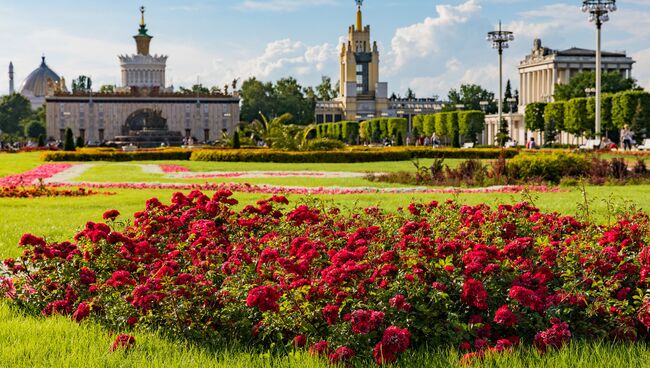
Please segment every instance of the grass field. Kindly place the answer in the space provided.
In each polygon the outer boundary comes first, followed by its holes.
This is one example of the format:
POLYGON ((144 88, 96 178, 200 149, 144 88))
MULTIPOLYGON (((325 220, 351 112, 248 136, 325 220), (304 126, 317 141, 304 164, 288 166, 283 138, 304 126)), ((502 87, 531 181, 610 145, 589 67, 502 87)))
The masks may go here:
MULTIPOLYGON (((109 353, 108 349, 115 333, 92 323, 76 324, 64 318, 44 318, 27 315, 0 302, 0 367, 296 367, 321 367, 327 364, 303 353, 288 354, 275 358, 236 346, 210 351, 161 338, 149 333, 136 333, 137 345, 128 353, 109 353)), ((114 196, 98 196, 75 198, 0 199, 0 258, 13 257, 21 253, 16 244, 23 233, 30 232, 57 241, 68 239, 88 220, 99 221, 103 211, 116 208, 126 217, 143 208, 146 198, 157 197, 167 203, 173 190, 137 190, 117 189, 114 196)), ((569 215, 582 215, 583 193, 577 188, 568 188, 567 192, 558 193, 506 194, 375 194, 301 197, 288 196, 293 203, 317 199, 349 211, 374 205, 390 210, 406 206, 412 201, 423 201, 455 199, 462 203, 493 205, 531 200, 544 211, 554 211, 569 215)), ((480 365, 487 367, 650 367, 650 347, 642 343, 613 346, 596 342, 576 342, 568 348, 541 356, 530 349, 517 350, 512 354, 488 358, 480 365)), ((340 165, 211 163, 185 162, 153 162, 185 165, 193 171, 280 171, 284 170, 353 171, 361 172, 368 171, 412 170, 411 162, 340 165)), ((613 220, 617 209, 633 204, 646 210, 650 202, 650 186, 585 187, 590 216, 603 223, 613 220)), ((408 352, 399 362, 400 367, 459 367, 459 354, 453 350, 432 350, 408 352)), ((87 172, 80 180, 99 181, 163 181, 136 169, 126 172, 123 163, 98 163, 97 167, 87 172)), ((268 179, 236 179, 241 182, 289 185, 374 185, 361 179, 274 178, 279 182, 268 179)), ((0 176, 24 172, 41 164, 38 153, 23 154, 0 154, 0 176)), ((269 196, 264 194, 236 193, 234 197, 244 204, 269 196)))

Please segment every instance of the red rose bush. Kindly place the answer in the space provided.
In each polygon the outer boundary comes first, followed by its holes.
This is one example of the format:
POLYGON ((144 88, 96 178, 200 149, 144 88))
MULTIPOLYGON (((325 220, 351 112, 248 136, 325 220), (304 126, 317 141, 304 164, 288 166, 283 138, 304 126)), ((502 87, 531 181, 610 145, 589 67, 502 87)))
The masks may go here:
MULTIPOLYGON (((149 329, 189 340, 214 343, 238 341, 257 346, 303 348, 336 364, 373 359, 377 364, 395 363, 403 352, 423 346, 452 345, 467 353, 464 362, 479 358, 489 352, 506 353, 521 343, 534 345, 541 351, 560 348, 573 339, 648 340, 650 324, 650 220, 645 213, 623 215, 616 223, 604 226, 543 212, 526 204, 504 205, 491 209, 484 205, 464 206, 452 202, 415 204, 391 214, 374 207, 348 214, 320 205, 289 206, 286 198, 278 195, 238 209, 230 191, 217 191, 211 198, 196 190, 188 195, 175 193, 169 206, 151 198, 132 221, 121 222, 118 211, 105 212, 106 223, 89 223, 70 241, 53 243, 29 234, 22 237, 23 256, 5 260, 0 285, 0 294, 26 310, 43 315, 66 315, 76 321, 95 320, 114 330, 149 329)), ((114 346, 129 346, 133 340, 123 336, 114 346)))

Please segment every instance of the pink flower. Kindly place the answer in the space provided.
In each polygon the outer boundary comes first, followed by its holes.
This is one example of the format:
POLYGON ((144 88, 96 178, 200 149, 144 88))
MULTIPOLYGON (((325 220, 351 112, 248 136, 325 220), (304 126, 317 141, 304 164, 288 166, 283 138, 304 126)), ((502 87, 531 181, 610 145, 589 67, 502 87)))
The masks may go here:
POLYGON ((343 346, 341 347, 340 347, 334 352, 329 355, 329 359, 332 364, 344 363, 352 359, 356 354, 353 350, 347 347, 343 346))
POLYGON ((552 327, 544 331, 540 331, 535 335, 534 342, 535 346, 542 352, 546 351, 550 348, 554 348, 558 349, 568 343, 571 338, 571 333, 569 330, 568 324, 565 322, 560 322, 558 323, 554 323, 552 327))
POLYGON ((309 348, 309 353, 316 356, 326 356, 329 352, 329 346, 327 341, 323 340, 316 343, 309 348))

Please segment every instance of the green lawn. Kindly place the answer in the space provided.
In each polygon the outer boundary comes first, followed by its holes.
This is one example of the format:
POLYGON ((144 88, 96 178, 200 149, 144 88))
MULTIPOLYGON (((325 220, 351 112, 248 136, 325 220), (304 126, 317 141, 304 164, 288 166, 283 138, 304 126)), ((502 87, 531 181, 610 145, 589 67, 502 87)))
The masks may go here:
MULTIPOLYGON (((266 355, 239 348, 208 351, 147 333, 136 333, 137 343, 135 348, 126 354, 107 352, 115 333, 92 323, 77 324, 60 317, 46 319, 27 315, 0 302, 0 367, 268 367, 325 367, 325 363, 302 353, 286 355, 272 360, 266 355)), ((168 190, 133 190, 119 189, 114 196, 98 196, 71 198, 0 199, 0 258, 17 256, 20 252, 17 243, 23 233, 28 232, 47 237, 51 241, 69 240, 88 220, 99 221, 103 212, 108 209, 118 209, 125 218, 142 209, 147 198, 156 197, 167 203, 174 191, 168 190)), ((529 199, 544 211, 554 211, 569 215, 582 214, 579 206, 583 201, 583 194, 577 187, 561 193, 505 194, 376 194, 303 197, 290 195, 291 205, 315 198, 348 211, 377 204, 388 211, 407 206, 411 201, 424 201, 454 199, 467 204, 487 203, 492 206, 502 203, 513 203, 529 199)), ((541 356, 532 350, 518 350, 511 354, 487 359, 482 366, 491 367, 649 367, 650 348, 644 344, 607 346, 597 343, 578 343, 568 348, 541 356)), ((586 187, 590 214, 599 222, 612 221, 617 209, 631 203, 646 209, 650 203, 650 185, 638 186, 586 187)), ((289 170, 349 171, 385 171, 393 169, 411 170, 411 162, 339 165, 210 163, 190 162, 174 162, 198 171, 289 170)), ((399 366, 410 367, 458 367, 459 355, 454 351, 427 350, 407 353, 400 361, 399 366)), ((129 181, 144 176, 151 182, 152 174, 143 174, 140 169, 127 171, 122 164, 99 163, 98 167, 84 174, 83 180, 102 181, 129 181)), ((24 154, 0 154, 0 176, 23 172, 39 165, 37 153, 24 154)), ((337 185, 351 186, 364 179, 326 179, 307 178, 314 186, 337 185), (345 184, 332 184, 340 180, 345 184)), ((235 197, 243 203, 249 203, 269 196, 264 194, 236 193, 235 197)), ((291 178, 288 185, 304 185, 308 182, 291 178)), ((255 179, 265 183, 274 183, 269 179, 255 179)), ((246 182, 255 182, 250 179, 237 179, 246 182)))

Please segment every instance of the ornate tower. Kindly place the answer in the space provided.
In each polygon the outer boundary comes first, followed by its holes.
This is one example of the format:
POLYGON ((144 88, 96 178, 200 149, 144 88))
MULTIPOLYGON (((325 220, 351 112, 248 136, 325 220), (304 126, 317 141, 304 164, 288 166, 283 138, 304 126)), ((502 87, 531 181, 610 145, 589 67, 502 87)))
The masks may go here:
POLYGON ((144 15, 145 11, 145 7, 140 7, 141 16, 138 34, 134 36, 137 48, 137 54, 133 55, 123 55, 119 56, 122 72, 122 85, 124 89, 129 89, 132 87, 165 89, 165 77, 167 56, 161 55, 150 55, 150 44, 153 37, 149 35, 146 26, 144 15))
POLYGON ((14 67, 12 62, 10 62, 9 67, 9 94, 13 94, 15 92, 14 83, 14 67))
POLYGON ((344 101, 346 119, 355 120, 359 116, 375 115, 379 111, 385 110, 386 106, 386 85, 379 82, 379 54, 376 42, 371 42, 369 25, 364 26, 362 10, 363 0, 356 0, 357 9, 356 16, 356 24, 350 26, 348 32, 348 42, 341 45, 340 64, 340 94, 344 101))
POLYGON ((147 34, 147 30, 144 16, 145 11, 145 7, 141 5, 140 10, 141 14, 141 18, 139 32, 134 38, 136 42, 137 48, 137 55, 149 55, 150 43, 153 37, 147 34))

